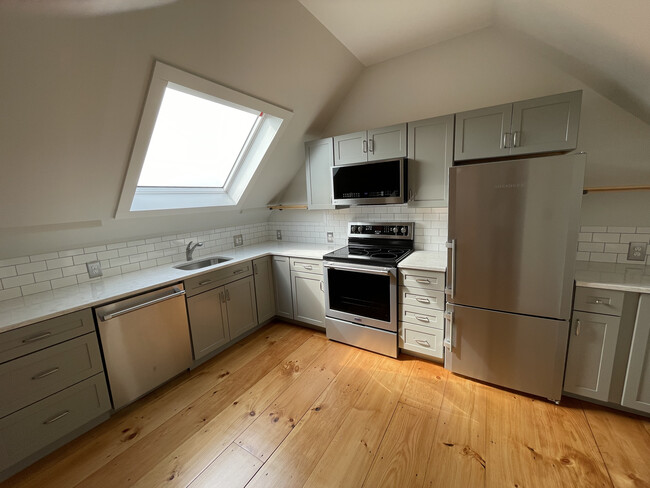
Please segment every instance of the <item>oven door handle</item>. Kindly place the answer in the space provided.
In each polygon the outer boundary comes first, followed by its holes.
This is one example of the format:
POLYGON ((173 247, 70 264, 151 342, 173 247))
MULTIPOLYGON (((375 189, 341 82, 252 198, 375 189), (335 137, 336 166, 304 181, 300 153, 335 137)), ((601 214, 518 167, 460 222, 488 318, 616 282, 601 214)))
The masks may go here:
POLYGON ((395 268, 379 267, 362 267, 340 263, 325 262, 324 265, 325 268, 334 269, 364 273, 370 274, 381 275, 390 275, 394 273, 395 268))

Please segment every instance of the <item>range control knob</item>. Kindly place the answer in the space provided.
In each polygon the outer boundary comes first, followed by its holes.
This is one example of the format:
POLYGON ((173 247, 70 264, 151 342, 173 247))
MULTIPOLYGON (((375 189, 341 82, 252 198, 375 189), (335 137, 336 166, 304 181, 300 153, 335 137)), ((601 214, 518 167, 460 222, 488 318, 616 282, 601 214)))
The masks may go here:
POLYGON ((400 231, 403 235, 407 235, 408 230, 407 227, 402 227, 401 226, 400 231))

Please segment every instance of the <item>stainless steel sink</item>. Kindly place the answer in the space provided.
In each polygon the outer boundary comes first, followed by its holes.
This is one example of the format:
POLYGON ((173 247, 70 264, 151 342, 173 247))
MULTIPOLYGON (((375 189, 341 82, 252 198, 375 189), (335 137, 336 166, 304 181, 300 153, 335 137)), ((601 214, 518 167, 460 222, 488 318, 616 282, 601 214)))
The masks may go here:
POLYGON ((232 259, 232 258, 216 256, 194 261, 188 262, 181 264, 173 266, 174 268, 182 270, 194 270, 226 262, 232 259))

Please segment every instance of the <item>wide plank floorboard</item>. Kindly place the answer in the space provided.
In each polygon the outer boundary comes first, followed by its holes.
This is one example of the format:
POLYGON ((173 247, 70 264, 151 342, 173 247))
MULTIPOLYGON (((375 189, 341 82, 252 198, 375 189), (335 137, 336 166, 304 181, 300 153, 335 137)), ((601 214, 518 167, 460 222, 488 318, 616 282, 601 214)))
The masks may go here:
POLYGON ((322 333, 276 321, 191 372, 184 374, 114 415, 111 419, 2 483, 1 487, 121 487, 142 486, 251 488, 256 487, 465 487, 650 487, 650 420, 568 398, 558 406, 544 400, 493 387, 448 373, 441 365, 402 355, 396 360, 326 340, 322 333))

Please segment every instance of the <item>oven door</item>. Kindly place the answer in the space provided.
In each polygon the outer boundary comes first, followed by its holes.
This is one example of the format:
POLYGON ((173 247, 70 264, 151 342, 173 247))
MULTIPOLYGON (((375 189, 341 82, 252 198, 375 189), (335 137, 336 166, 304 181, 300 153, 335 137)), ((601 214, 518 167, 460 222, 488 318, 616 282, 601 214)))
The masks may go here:
POLYGON ((397 333, 397 268, 325 261, 324 266, 325 298, 326 316, 397 333))

